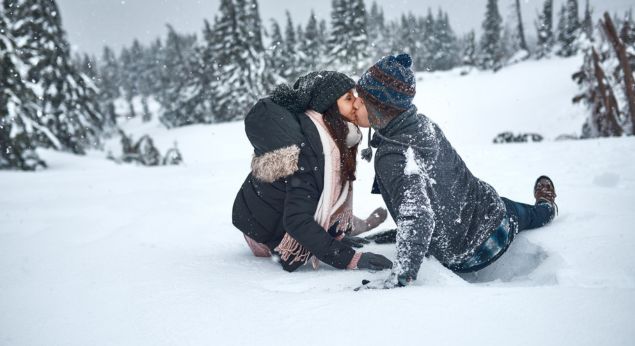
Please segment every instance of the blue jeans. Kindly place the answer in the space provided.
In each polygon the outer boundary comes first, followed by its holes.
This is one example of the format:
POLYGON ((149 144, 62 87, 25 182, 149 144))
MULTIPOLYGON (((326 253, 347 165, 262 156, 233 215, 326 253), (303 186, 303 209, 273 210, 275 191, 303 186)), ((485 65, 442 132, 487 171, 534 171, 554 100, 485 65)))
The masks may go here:
POLYGON ((516 234, 521 231, 541 227, 550 222, 555 217, 555 209, 551 204, 542 202, 536 205, 530 205, 517 202, 501 197, 506 207, 506 214, 501 224, 483 244, 478 247, 473 256, 469 258, 464 262, 451 269, 457 272, 471 272, 480 270, 497 260, 508 248, 516 234))

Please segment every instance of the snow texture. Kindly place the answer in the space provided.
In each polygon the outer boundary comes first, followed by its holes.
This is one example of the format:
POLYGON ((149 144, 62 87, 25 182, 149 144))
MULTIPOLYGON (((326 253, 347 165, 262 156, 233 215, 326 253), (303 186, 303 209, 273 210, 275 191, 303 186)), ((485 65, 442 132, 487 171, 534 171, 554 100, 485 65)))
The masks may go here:
MULTIPOLYGON (((380 280, 389 272, 343 271, 324 266, 317 272, 305 267, 290 275, 272 261, 253 257, 240 232, 231 225, 231 204, 250 167, 251 149, 240 123, 188 126, 167 131, 155 121, 143 124, 137 117, 122 126, 127 133, 151 135, 162 153, 176 141, 187 160, 185 165, 149 168, 116 164, 104 159, 104 152, 90 152, 84 157, 48 150, 38 150, 50 169, 35 173, 0 171, 0 345, 120 345, 345 344, 381 345, 399 343, 444 345, 632 345, 635 338, 632 319, 635 309, 634 210, 635 194, 635 137, 574 141, 552 141, 558 134, 578 132, 587 114, 568 103, 576 88, 568 77, 580 64, 579 58, 523 62, 495 73, 481 72, 459 78, 458 71, 419 75, 417 107, 438 123, 476 176, 492 184, 501 195, 531 204, 533 181, 541 174, 548 174, 555 182, 560 213, 548 227, 520 233, 507 253, 495 264, 477 275, 456 276, 432 258, 425 260, 414 285, 401 289, 352 291, 363 279, 380 280), (540 132, 547 139, 540 143, 493 145, 490 139, 504 130, 540 132)), ((373 176, 372 165, 360 160, 354 198, 356 215, 366 215, 383 203, 380 196, 369 194, 373 176)), ((395 245, 368 245, 363 249, 395 258, 395 245)), ((379 229, 393 228, 395 224, 388 222, 379 229)), ((104 143, 108 149, 119 143, 104 143)))

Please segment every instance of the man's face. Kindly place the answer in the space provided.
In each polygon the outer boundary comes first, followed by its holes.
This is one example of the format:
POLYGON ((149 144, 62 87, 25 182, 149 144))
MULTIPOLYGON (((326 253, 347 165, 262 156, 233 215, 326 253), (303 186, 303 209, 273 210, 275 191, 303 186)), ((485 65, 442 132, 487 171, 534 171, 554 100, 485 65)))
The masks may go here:
POLYGON ((366 128, 370 127, 369 118, 368 112, 364 101, 361 97, 357 96, 354 103, 354 107, 356 111, 356 115, 357 125, 361 127, 366 128))

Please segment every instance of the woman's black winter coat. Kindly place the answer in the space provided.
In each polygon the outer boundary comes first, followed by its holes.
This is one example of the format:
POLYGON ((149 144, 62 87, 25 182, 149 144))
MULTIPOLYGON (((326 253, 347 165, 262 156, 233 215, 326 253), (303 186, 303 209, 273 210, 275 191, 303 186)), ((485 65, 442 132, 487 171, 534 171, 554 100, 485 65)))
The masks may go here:
MULTIPOLYGON (((288 233, 320 260, 336 268, 345 269, 354 255, 355 251, 334 238, 335 234, 331 230, 328 234, 313 218, 323 189, 324 175, 324 155, 318 131, 311 119, 304 114, 293 114, 267 98, 260 100, 250 111, 245 120, 246 133, 254 148, 254 157, 252 161, 252 170, 245 180, 237 195, 233 206, 232 219, 234 225, 246 235, 258 242, 267 245, 272 251, 281 241, 285 233, 288 233)), ((289 261, 279 261, 285 270, 294 272, 302 263, 297 262, 290 266, 289 261)))

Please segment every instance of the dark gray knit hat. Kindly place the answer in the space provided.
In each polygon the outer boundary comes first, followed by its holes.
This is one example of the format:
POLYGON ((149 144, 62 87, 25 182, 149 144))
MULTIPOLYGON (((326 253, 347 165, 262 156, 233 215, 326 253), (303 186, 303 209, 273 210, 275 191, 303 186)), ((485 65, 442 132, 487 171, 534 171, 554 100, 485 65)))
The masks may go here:
POLYGON ((354 87, 355 83, 351 78, 344 74, 334 71, 315 71, 302 76, 291 86, 287 84, 278 85, 271 96, 273 102, 295 113, 303 112, 310 109, 323 113, 343 95, 354 87))

